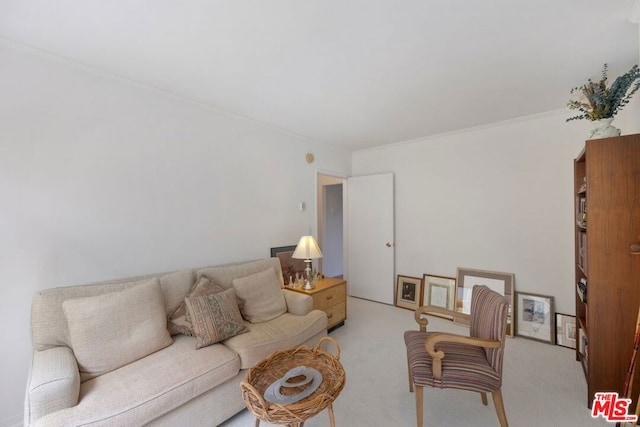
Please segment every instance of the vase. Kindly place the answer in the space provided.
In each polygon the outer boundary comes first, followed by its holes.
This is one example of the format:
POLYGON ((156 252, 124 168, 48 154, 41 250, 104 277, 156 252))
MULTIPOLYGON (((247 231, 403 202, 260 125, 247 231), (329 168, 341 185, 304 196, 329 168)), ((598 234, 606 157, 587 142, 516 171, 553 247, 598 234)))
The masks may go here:
POLYGON ((590 132, 589 139, 595 139, 611 137, 620 136, 621 130, 611 125, 614 118, 610 117, 594 121, 594 129, 590 132))

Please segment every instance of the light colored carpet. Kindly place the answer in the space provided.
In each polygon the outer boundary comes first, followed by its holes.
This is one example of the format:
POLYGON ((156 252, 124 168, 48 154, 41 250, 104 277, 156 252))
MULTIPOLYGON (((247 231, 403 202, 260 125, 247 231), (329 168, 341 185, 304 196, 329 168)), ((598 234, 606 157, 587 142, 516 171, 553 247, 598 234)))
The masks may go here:
MULTIPOLYGON (((403 335, 405 330, 417 328, 412 311, 360 299, 348 298, 348 318, 345 325, 330 334, 341 346, 341 360, 346 372, 346 386, 334 404, 337 427, 366 426, 416 426, 415 397, 408 389, 406 357, 403 335)), ((507 339, 503 372, 503 398, 510 427, 552 426, 575 427, 612 425, 601 419, 592 419, 586 404, 586 383, 582 369, 575 359, 573 350, 516 337, 507 339)), ((424 405, 425 426, 498 426, 497 418, 490 396, 488 406, 482 406, 480 394, 448 389, 443 390, 425 388, 424 405)), ((467 334, 469 330, 444 319, 430 317, 429 329, 467 334)), ((224 427, 254 426, 254 417, 245 410, 223 424, 224 427)), ((330 425, 326 410, 304 423, 308 427, 317 427, 330 425)), ((261 426, 272 426, 262 421, 261 426)))

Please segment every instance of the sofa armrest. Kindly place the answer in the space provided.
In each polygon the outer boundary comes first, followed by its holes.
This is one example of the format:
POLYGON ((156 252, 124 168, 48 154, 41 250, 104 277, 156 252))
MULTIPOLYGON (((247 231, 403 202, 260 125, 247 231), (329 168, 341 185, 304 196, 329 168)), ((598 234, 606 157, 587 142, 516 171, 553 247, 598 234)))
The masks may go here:
POLYGON ((306 295, 301 293, 285 289, 282 289, 283 294, 284 294, 287 306, 287 311, 293 314, 303 316, 309 313, 313 308, 313 299, 310 295, 306 295))
POLYGON ((24 413, 24 426, 28 426, 40 418, 56 411, 74 406, 78 403, 80 388, 80 376, 77 362, 71 349, 67 347, 61 346, 33 352, 29 375, 26 390, 24 413))

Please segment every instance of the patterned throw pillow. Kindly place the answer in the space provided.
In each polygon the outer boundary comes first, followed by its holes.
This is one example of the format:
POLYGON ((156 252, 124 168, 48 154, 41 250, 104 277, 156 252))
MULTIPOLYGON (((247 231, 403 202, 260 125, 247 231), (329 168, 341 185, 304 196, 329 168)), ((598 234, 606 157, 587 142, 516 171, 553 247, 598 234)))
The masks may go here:
MULTIPOLYGON (((168 329, 171 335, 183 334, 189 336, 193 335, 192 325, 184 300, 169 316, 167 324, 168 329)), ((221 292, 225 290, 225 288, 213 282, 210 278, 203 276, 189 294, 189 297, 194 297, 221 292)))
POLYGON ((232 288, 222 292, 192 297, 191 295, 185 299, 187 310, 192 320, 193 332, 196 338, 196 349, 208 346, 231 337, 248 331, 245 325, 237 303, 235 290, 232 288))

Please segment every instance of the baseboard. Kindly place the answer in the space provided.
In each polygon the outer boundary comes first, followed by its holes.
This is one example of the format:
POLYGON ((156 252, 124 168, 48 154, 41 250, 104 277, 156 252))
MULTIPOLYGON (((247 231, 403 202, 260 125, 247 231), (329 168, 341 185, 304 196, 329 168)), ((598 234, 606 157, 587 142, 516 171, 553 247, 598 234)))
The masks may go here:
POLYGON ((18 415, 13 416, 0 421, 0 427, 22 427, 23 425, 23 418, 22 414, 18 414, 18 415))

